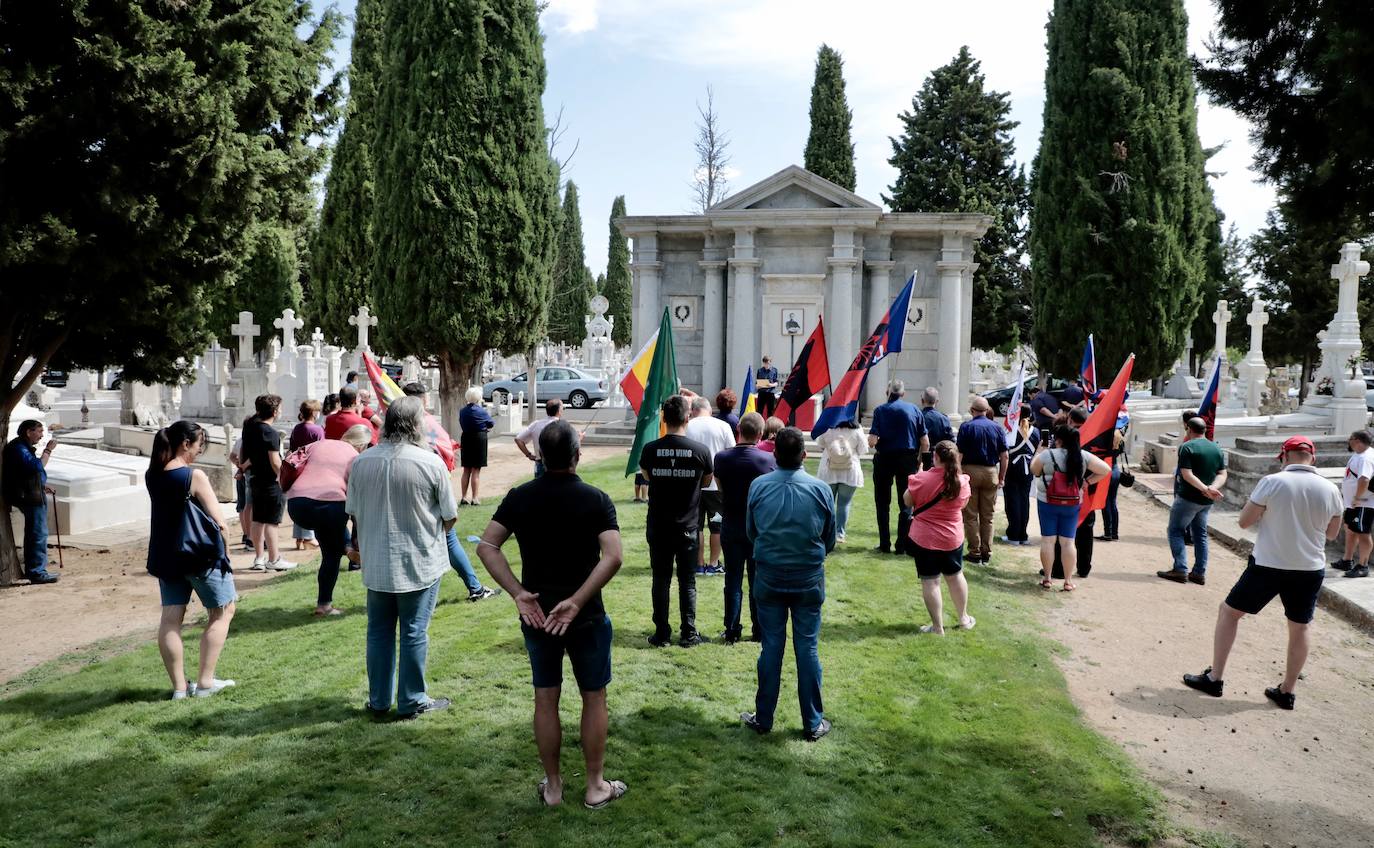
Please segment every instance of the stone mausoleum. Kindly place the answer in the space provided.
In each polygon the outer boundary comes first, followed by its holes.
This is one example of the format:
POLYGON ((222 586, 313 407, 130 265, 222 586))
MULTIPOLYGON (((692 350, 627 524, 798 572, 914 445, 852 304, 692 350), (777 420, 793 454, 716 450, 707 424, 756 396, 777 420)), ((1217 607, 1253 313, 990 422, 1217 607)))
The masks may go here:
POLYGON ((695 215, 629 216, 615 222, 632 243, 634 348, 638 349, 658 327, 664 307, 669 309, 680 380, 688 387, 712 396, 722 387, 741 388, 747 368, 757 368, 762 355, 770 355, 783 377, 823 315, 832 383, 836 383, 912 273, 916 274, 903 351, 873 368, 867 387, 866 408, 882 402, 883 387, 891 376, 904 379, 913 402, 922 388, 932 384, 941 390, 946 413, 963 412, 968 391, 974 245, 992 221, 986 215, 954 213, 892 213, 840 186, 796 166, 790 166, 695 215))

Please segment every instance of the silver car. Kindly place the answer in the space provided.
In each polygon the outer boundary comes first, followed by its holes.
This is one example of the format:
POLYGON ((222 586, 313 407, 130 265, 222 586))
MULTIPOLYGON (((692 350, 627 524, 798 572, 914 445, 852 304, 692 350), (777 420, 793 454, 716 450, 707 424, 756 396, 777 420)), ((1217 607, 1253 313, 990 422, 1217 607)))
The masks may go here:
MULTIPOLYGON (((605 381, 575 368, 560 366, 548 366, 537 369, 537 403, 559 398, 575 409, 583 409, 608 399, 608 393, 605 381)), ((521 373, 509 379, 491 382, 484 385, 482 389, 484 400, 502 403, 508 402, 511 397, 524 393, 529 400, 527 373, 521 373)))

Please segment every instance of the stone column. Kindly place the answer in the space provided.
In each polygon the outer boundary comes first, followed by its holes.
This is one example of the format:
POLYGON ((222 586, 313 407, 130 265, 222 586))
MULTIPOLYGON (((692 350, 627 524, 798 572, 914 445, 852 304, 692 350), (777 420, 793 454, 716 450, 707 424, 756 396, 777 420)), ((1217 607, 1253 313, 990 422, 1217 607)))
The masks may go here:
POLYGON ((636 315, 633 330, 633 346, 637 351, 660 326, 662 309, 660 290, 660 272, 663 266, 658 260, 656 232, 638 233, 633 236, 634 253, 631 265, 634 290, 638 296, 636 315))
MULTIPOLYGON (((864 261, 869 270, 869 283, 866 328, 876 328, 891 305, 891 274, 896 262, 889 259, 875 259, 864 261)), ((886 401, 885 391, 888 378, 888 369, 889 359, 884 359, 870 369, 865 386, 865 401, 868 411, 886 401)), ((903 320, 900 315, 896 320, 903 320)))
POLYGON ((711 260, 698 263, 704 273, 702 379, 702 390, 710 397, 721 388, 731 385, 733 380, 742 378, 743 374, 722 374, 726 357, 725 341, 724 288, 724 274, 727 263, 723 260, 711 260))
POLYGON ((836 386, 855 356, 856 348, 852 307, 854 271, 860 261, 855 257, 854 232, 853 227, 835 227, 831 255, 828 260, 831 277, 830 312, 826 317, 827 352, 830 369, 831 390, 836 386))
POLYGON ((939 332, 936 388, 940 391, 945 413, 955 416, 962 413, 967 399, 960 394, 961 385, 962 364, 968 355, 968 340, 962 337, 963 274, 970 264, 963 259, 962 238, 953 234, 945 234, 940 259, 936 266, 939 279, 938 328, 939 332))
POLYGON ((728 346, 727 373, 743 375, 746 369, 756 367, 759 354, 756 347, 762 329, 755 308, 756 292, 755 275, 762 262, 755 257, 753 228, 736 228, 733 255, 727 262, 734 273, 729 295, 728 346))
MULTIPOLYGON (((971 350, 972 306, 973 298, 973 273, 979 268, 978 263, 967 262, 961 274, 961 331, 960 338, 965 351, 961 364, 966 363, 968 354, 971 350)), ((970 393, 971 367, 961 367, 959 389, 955 411, 962 413, 966 410, 970 393)), ((973 252, 970 247, 969 254, 973 252)))

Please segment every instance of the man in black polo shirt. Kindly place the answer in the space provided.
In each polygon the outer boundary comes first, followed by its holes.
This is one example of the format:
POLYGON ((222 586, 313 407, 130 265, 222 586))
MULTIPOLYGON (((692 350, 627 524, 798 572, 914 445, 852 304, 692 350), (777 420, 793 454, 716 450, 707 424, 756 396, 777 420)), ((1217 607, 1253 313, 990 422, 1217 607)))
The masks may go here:
POLYGON ((541 800, 550 807, 561 803, 564 790, 560 767, 561 731, 559 712, 563 655, 568 655, 582 699, 581 744, 586 762, 587 778, 584 802, 588 808, 600 808, 625 794, 626 784, 602 777, 608 725, 606 688, 611 679, 611 621, 604 608, 600 592, 622 565, 622 548, 614 505, 605 493, 581 481, 574 471, 580 456, 578 435, 571 425, 558 420, 542 430, 538 443, 546 474, 508 492, 485 530, 477 553, 490 574, 516 602, 532 672, 535 695, 535 736, 546 775, 538 787, 541 800), (516 580, 501 547, 512 533, 518 540, 522 564, 521 580, 516 580))
POLYGON ((701 490, 712 482, 712 458, 706 446, 685 436, 689 400, 681 395, 673 395, 663 403, 661 413, 667 435, 644 446, 640 458, 641 471, 649 483, 649 499, 646 530, 652 576, 651 594, 655 632, 647 639, 652 646, 661 647, 670 643, 672 631, 669 619, 669 592, 675 567, 678 580, 680 616, 680 646, 690 647, 710 640, 698 633, 695 624, 696 594, 695 582, 701 490))

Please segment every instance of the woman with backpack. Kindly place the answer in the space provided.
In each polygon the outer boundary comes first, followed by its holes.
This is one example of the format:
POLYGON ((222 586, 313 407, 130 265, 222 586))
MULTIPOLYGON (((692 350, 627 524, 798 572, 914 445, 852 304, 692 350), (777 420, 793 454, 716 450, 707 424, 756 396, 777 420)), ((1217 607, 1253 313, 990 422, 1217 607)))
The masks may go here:
POLYGON ((1060 549, 1064 576, 1063 591, 1073 591, 1076 587, 1070 576, 1076 569, 1077 552, 1074 541, 1078 529, 1080 504, 1086 486, 1101 481, 1110 475, 1110 468, 1105 462, 1081 448, 1078 430, 1066 423, 1057 426, 1053 433, 1055 447, 1040 451, 1031 462, 1031 472, 1034 476, 1038 515, 1042 538, 1040 552, 1042 567, 1041 588, 1051 589, 1056 542, 1060 549))
POLYGON ((227 528, 220 511, 220 503, 205 472, 191 467, 204 448, 205 433, 198 424, 183 419, 156 433, 145 483, 151 499, 151 527, 147 563, 148 572, 158 578, 162 607, 158 636, 159 649, 173 687, 171 698, 208 697, 236 683, 213 676, 235 609, 236 593, 223 536, 227 528), (193 590, 206 608, 209 618, 200 641, 198 680, 188 683, 183 666, 182 624, 193 590), (218 525, 218 557, 198 556, 186 553, 188 520, 198 508, 204 529, 218 525))
POLYGON ((969 477, 962 472, 957 446, 953 441, 945 440, 936 444, 932 451, 933 466, 909 477, 902 501, 914 509, 908 536, 927 611, 931 617, 931 624, 922 626, 919 632, 944 635, 943 612, 939 578, 943 575, 957 613, 959 629, 972 629, 977 621, 967 613, 968 588, 962 569, 964 540, 963 509, 971 494, 969 477))
POLYGON ((840 543, 845 541, 847 523, 855 491, 864 486, 864 477, 859 458, 867 453, 867 444, 863 431, 854 419, 841 422, 821 435, 816 442, 822 451, 817 477, 830 487, 834 500, 836 523, 836 542, 840 543))

